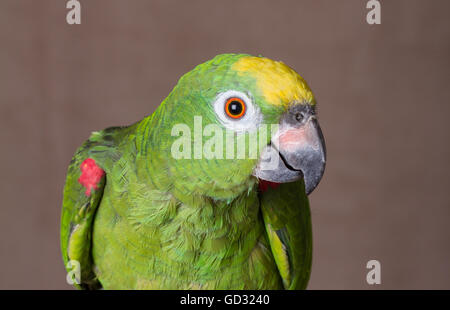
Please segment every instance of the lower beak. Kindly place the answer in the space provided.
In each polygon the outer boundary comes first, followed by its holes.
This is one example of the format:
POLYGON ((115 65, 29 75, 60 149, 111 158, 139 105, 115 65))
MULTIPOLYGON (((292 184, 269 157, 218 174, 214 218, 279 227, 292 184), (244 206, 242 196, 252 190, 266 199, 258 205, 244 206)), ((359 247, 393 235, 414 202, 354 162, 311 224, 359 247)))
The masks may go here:
POLYGON ((291 122, 281 121, 278 131, 272 137, 271 142, 263 151, 260 161, 254 170, 253 175, 260 179, 276 183, 283 183, 295 181, 304 178, 306 194, 310 194, 316 187, 320 181, 324 172, 326 160, 326 152, 324 140, 318 121, 314 115, 308 115, 307 119, 297 124, 291 122))

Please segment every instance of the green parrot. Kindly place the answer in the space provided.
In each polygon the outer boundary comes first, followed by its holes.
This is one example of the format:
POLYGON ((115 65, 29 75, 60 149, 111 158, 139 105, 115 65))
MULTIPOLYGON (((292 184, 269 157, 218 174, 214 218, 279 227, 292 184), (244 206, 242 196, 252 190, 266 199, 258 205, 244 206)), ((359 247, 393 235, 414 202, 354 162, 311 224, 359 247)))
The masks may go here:
POLYGON ((153 114, 128 127, 111 127, 95 133, 77 150, 69 165, 64 191, 61 224, 61 246, 64 263, 77 288, 89 289, 305 289, 309 280, 312 260, 312 231, 308 195, 317 186, 324 172, 326 157, 324 140, 317 120, 315 99, 306 82, 292 69, 280 61, 243 54, 222 54, 198 66, 180 78, 178 83, 153 114))

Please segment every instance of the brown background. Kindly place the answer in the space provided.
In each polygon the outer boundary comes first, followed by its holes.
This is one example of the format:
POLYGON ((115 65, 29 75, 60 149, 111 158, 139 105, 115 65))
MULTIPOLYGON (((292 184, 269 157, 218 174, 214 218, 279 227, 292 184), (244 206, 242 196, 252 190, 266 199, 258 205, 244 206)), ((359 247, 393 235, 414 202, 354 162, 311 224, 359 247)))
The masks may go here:
POLYGON ((382 1, 382 24, 377 26, 366 24, 366 1, 298 1, 183 1, 90 1, 82 0, 82 26, 68 26, 65 21, 65 0, 0 0, 0 126, 1 147, 0 216, 0 288, 67 289, 59 246, 59 220, 65 171, 73 152, 91 132, 108 126, 129 124, 151 113, 172 88, 181 74, 222 52, 245 52, 284 61, 295 69, 309 82, 319 102, 320 119, 327 143, 329 161, 323 180, 311 197, 314 232, 314 263, 309 289, 450 289, 450 164, 450 126, 448 120, 450 109, 450 34, 450 1, 382 1), (380 260, 382 268, 382 284, 376 287, 366 284, 366 262, 371 259, 380 260))

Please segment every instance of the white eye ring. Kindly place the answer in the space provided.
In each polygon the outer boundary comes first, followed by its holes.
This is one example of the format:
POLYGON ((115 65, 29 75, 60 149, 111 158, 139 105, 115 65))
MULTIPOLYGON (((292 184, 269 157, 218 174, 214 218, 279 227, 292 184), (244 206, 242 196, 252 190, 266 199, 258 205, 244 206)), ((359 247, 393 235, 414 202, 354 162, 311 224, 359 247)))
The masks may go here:
POLYGON ((228 90, 228 91, 218 94, 213 104, 215 113, 218 117, 219 121, 228 129, 238 132, 253 131, 257 129, 262 120, 262 116, 258 106, 254 104, 250 96, 242 92, 234 90, 228 90), (243 101, 245 105, 245 112, 241 118, 235 119, 228 116, 225 110, 225 106, 228 100, 229 98, 237 97, 243 101))

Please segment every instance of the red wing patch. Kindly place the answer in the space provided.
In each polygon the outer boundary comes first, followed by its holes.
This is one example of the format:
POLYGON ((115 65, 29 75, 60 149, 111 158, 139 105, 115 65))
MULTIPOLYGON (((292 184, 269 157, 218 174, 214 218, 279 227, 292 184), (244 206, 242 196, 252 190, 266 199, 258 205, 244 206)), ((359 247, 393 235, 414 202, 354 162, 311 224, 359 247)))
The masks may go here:
POLYGON ((270 188, 274 189, 278 187, 280 184, 281 183, 272 182, 260 179, 259 182, 259 189, 263 194, 266 191, 270 188))
POLYGON ((105 173, 96 163, 94 159, 88 158, 82 162, 80 169, 82 173, 78 181, 80 184, 86 188, 85 195, 90 197, 91 193, 91 190, 98 190, 98 184, 105 173))

